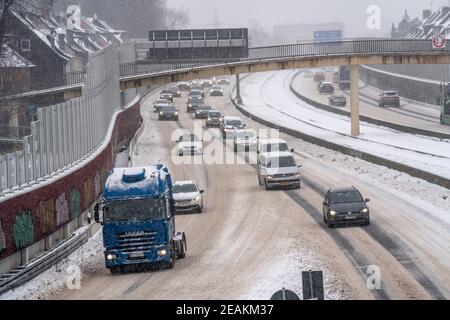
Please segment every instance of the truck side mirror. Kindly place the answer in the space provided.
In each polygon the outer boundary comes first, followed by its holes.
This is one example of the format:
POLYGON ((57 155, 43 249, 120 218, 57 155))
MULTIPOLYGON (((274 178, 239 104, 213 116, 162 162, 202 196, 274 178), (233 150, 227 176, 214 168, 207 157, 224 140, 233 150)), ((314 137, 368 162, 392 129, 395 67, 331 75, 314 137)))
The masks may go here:
POLYGON ((98 202, 94 207, 94 218, 96 223, 100 223, 99 207, 99 206, 98 202))

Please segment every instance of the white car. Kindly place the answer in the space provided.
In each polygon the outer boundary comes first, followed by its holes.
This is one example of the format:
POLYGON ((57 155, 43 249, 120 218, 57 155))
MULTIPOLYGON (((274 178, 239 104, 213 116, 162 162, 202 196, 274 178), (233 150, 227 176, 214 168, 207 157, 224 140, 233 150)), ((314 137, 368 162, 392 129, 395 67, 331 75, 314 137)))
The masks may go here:
POLYGON ((301 181, 299 169, 302 166, 297 166, 296 162, 293 156, 290 152, 273 152, 271 153, 263 153, 259 155, 258 176, 259 184, 265 186, 266 190, 269 190, 273 188, 292 188, 301 189, 301 181))
POLYGON ((241 130, 235 129, 234 136, 234 152, 256 150, 258 140, 257 133, 253 130, 241 130))
POLYGON ((202 213, 204 208, 203 201, 203 196, 204 190, 200 189, 195 181, 177 181, 173 186, 173 195, 175 208, 176 212, 195 212, 202 213))
POLYGON ((245 128, 246 126, 239 117, 235 117, 227 116, 226 118, 225 116, 221 125, 221 132, 224 139, 234 139, 235 135, 235 129, 241 130, 245 128))
POLYGON ((180 136, 178 140, 176 141, 177 143, 177 152, 179 156, 190 155, 203 154, 203 140, 199 139, 196 135, 192 134, 186 134, 181 136, 180 136))

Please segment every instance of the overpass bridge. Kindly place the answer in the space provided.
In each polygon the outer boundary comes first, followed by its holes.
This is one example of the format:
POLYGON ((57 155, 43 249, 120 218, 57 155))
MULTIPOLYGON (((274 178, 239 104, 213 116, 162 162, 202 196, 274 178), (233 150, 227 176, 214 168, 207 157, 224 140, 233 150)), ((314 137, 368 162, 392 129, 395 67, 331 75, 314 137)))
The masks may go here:
MULTIPOLYGON (((431 40, 401 39, 370 39, 368 40, 347 40, 338 42, 316 43, 308 43, 250 48, 248 57, 238 59, 210 60, 194 61, 190 60, 176 61, 137 61, 137 52, 149 46, 147 41, 133 43, 136 54, 134 61, 120 64, 120 90, 135 88, 214 76, 292 69, 312 68, 329 66, 350 65, 351 75, 351 134, 357 137, 360 133, 359 124, 359 93, 358 82, 360 65, 418 64, 450 64, 450 46, 438 49, 433 48, 431 40)), ((25 93, 8 98, 19 99, 23 97, 37 95, 43 96, 63 93, 68 99, 81 96, 83 87, 80 79, 78 83, 71 83, 70 87, 65 84, 55 88, 42 89, 37 92, 25 93)))
POLYGON ((330 66, 349 65, 351 76, 351 131, 353 136, 358 136, 360 132, 359 121, 359 91, 358 82, 360 65, 418 64, 450 64, 450 47, 437 49, 433 47, 431 40, 372 39, 370 40, 350 40, 337 42, 319 43, 306 43, 264 47, 250 48, 248 58, 242 58, 237 61, 228 62, 224 61, 209 62, 204 65, 190 63, 177 63, 165 66, 161 70, 139 71, 140 62, 121 64, 121 90, 138 87, 222 75, 262 72, 280 70, 310 68, 330 66))

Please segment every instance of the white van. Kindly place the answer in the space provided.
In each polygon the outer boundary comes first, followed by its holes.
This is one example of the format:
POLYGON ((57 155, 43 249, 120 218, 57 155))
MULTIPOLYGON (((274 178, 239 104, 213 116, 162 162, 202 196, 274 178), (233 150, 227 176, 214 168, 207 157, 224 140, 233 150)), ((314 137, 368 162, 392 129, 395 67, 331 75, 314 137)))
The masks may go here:
POLYGON ((273 188, 290 188, 301 189, 301 181, 299 169, 302 166, 298 166, 293 156, 290 152, 272 152, 270 153, 261 153, 259 157, 258 172, 258 176, 259 184, 265 186, 267 191, 273 188))

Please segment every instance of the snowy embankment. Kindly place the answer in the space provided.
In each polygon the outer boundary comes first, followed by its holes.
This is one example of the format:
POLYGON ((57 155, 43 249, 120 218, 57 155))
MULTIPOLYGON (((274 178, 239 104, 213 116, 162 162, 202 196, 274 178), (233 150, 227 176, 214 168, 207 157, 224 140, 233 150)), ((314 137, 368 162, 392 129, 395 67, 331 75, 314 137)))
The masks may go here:
POLYGON ((333 114, 315 108, 300 100, 290 91, 289 86, 295 73, 291 71, 281 71, 283 72, 257 74, 244 80, 241 94, 245 104, 243 108, 255 115, 276 124, 328 141, 393 161, 446 178, 450 178, 450 141, 403 133, 390 129, 362 122, 361 127, 361 137, 355 138, 350 135, 350 118, 333 114))

